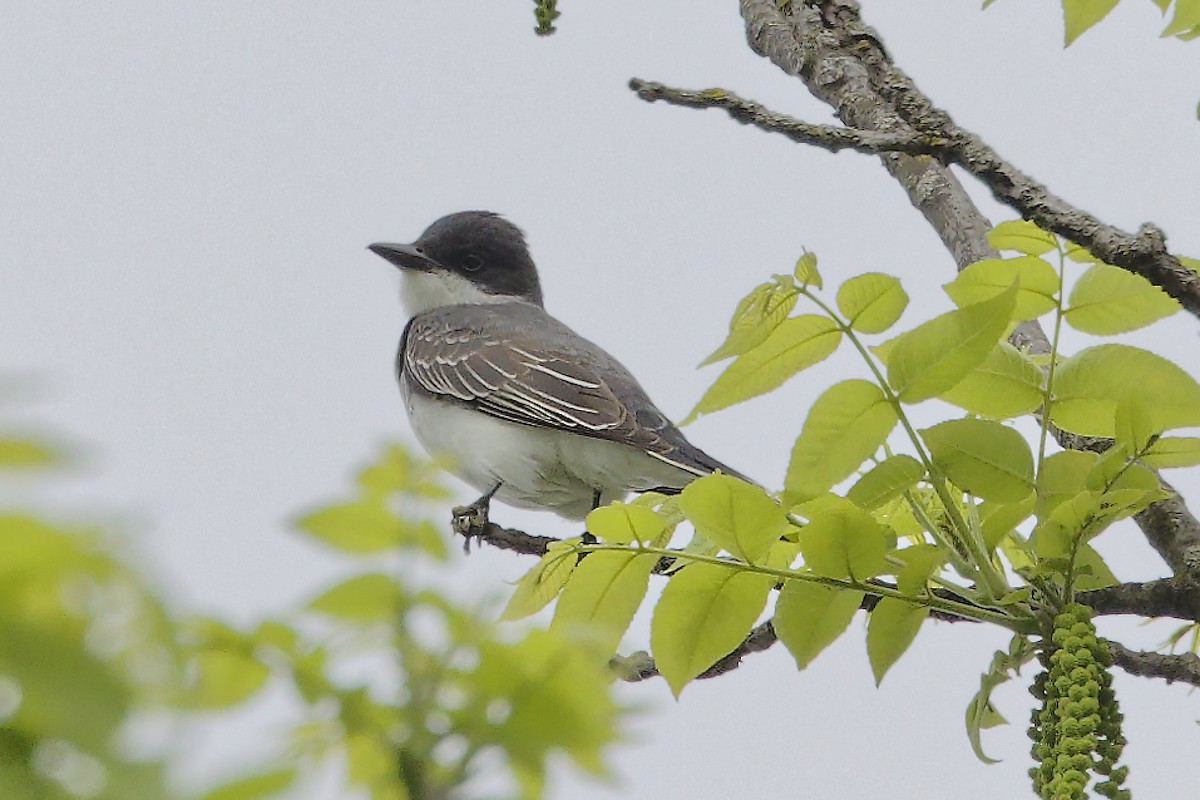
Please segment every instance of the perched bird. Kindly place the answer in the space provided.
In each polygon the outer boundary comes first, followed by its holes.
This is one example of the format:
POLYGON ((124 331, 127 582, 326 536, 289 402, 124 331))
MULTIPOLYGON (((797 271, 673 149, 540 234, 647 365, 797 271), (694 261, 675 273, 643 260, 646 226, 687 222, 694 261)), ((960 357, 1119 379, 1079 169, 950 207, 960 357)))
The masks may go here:
POLYGON ((632 492, 655 490, 676 493, 696 478, 717 471, 742 477, 693 445, 651 401, 631 373, 603 349, 574 332, 545 311, 537 271, 520 228, 493 212, 463 211, 436 220, 411 244, 374 243, 368 248, 402 270, 402 301, 411 317, 401 339, 395 364, 411 428, 426 450, 451 457, 450 471, 484 494, 476 503, 455 509, 455 527, 462 532, 483 530, 492 497, 516 507, 551 510, 569 519, 582 519, 591 509, 632 492))

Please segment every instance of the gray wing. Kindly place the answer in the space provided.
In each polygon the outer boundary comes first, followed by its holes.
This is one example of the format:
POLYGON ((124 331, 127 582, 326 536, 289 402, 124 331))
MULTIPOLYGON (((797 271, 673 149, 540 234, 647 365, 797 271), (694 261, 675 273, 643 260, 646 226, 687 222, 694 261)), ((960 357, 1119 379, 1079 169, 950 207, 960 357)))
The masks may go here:
POLYGON ((628 370, 599 347, 582 338, 537 307, 524 303, 493 305, 462 305, 433 309, 413 317, 405 331, 397 361, 399 375, 414 390, 518 424, 565 431, 629 445, 696 475, 705 475, 717 470, 742 477, 689 443, 678 429, 657 409, 628 370))

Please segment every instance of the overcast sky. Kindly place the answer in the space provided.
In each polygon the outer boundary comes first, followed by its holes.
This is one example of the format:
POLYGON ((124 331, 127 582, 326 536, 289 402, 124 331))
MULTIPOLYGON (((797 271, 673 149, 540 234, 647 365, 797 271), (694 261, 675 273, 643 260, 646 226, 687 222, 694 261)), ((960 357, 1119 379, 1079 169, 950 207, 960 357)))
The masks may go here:
MULTIPOLYGON (((736 299, 771 272, 788 271, 803 246, 819 254, 828 285, 865 270, 901 274, 914 301, 904 319, 910 325, 951 307, 938 285, 953 277, 953 261, 878 162, 856 154, 829 155, 735 124, 722 114, 646 105, 624 86, 634 76, 695 88, 721 86, 811 121, 829 121, 828 109, 746 45, 736 2, 563 1, 558 35, 536 39, 528 0, 196 3, 113 0, 105 3, 5 3, 0 12, 0 369, 36 376, 35 400, 5 411, 4 421, 72 436, 88 453, 61 496, 83 515, 104 514, 179 607, 250 621, 295 605, 356 567, 290 532, 288 518, 346 491, 350 472, 390 439, 411 441, 390 367, 403 320, 393 269, 363 248, 372 241, 409 241, 437 216, 469 207, 502 211, 527 231, 552 312, 620 357, 668 414, 681 419, 716 374, 692 368, 719 342, 736 299)), ((1014 724, 984 738, 998 765, 976 763, 963 732, 963 710, 1003 633, 980 626, 930 625, 877 691, 869 675, 861 622, 802 674, 780 646, 724 678, 690 686, 676 704, 661 680, 620 689, 622 698, 650 708, 612 759, 617 782, 602 786, 556 770, 554 798, 799 796, 1010 799, 1026 792, 1028 696, 1020 683, 997 693, 1000 709, 1014 724)), ((1066 52, 1055 2, 1006 0, 986 11, 962 0, 864 0, 867 15, 898 62, 936 102, 1062 196, 1127 229, 1153 219, 1178 253, 1200 255, 1199 45, 1159 40, 1156 8, 1131 0, 1066 52)), ((1117 675, 1130 741, 1131 786, 1139 797, 1184 797, 1200 782, 1198 701, 1184 689, 1117 675)), ((849 357, 817 367, 776 394, 703 419, 687 431, 697 444, 768 485, 778 486, 805 409, 826 385, 859 368, 849 357)), ((292 710, 278 691, 219 729, 193 730, 186 781, 270 755, 292 710)), ((450 570, 464 597, 500 597, 530 561, 488 550, 456 559, 450 570)), ((1133 527, 1120 527, 1098 542, 1121 580, 1150 579, 1165 571, 1133 527)), ((1197 325, 1182 316, 1122 340, 1154 348, 1199 373, 1197 325)), ((559 536, 573 531, 557 518, 495 507, 497 521, 559 536)), ((1171 627, 1105 623, 1132 645, 1155 646, 1171 627)), ((1196 470, 1173 476, 1184 493, 1200 503, 1196 470)), ((640 616, 625 649, 645 647, 647 624, 640 616)), ((970 186, 993 221, 1012 217, 970 186)), ((939 410, 926 403, 917 419, 932 421, 939 410)))

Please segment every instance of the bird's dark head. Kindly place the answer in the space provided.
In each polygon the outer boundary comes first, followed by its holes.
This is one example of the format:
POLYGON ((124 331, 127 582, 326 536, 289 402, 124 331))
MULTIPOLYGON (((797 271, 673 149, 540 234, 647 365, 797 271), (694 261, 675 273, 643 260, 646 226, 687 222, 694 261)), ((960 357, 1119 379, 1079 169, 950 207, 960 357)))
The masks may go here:
POLYGON ((403 298, 411 314, 433 307, 463 303, 482 303, 521 300, 542 306, 542 296, 537 272, 521 230, 497 214, 485 211, 464 211, 442 217, 429 226, 413 244, 376 243, 369 246, 370 250, 402 269, 404 276, 403 298))

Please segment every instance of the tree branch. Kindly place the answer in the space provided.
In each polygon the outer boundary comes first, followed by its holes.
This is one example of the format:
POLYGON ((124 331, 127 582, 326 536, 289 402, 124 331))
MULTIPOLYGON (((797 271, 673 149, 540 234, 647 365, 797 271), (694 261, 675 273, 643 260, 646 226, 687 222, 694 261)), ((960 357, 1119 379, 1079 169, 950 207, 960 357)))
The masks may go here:
MULTIPOLYGON (((749 46, 788 74, 801 78, 814 96, 830 105, 843 123, 858 130, 911 131, 910 126, 876 85, 880 75, 890 74, 891 61, 875 33, 861 23, 857 5, 847 0, 781 2, 777 0, 739 0, 749 46), (786 15, 780 11, 780 5, 788 8, 786 15)), ((934 160, 901 154, 882 154, 883 165, 896 178, 951 253, 959 269, 979 260, 998 257, 985 238, 992 225, 979 211, 949 168, 934 160)), ((1176 497, 1157 503, 1134 517, 1136 522, 1176 574, 1200 571, 1200 525, 1180 497, 1176 497)), ((1011 338, 1014 345, 1038 353, 1050 352, 1049 341, 1037 322, 1021 324, 1011 338)), ((1056 437, 1065 448, 1078 447, 1082 439, 1056 431, 1056 437)), ((908 93, 920 93, 908 82, 908 93)))
POLYGON ((1190 312, 1200 317, 1200 276, 1167 251, 1162 230, 1146 224, 1135 234, 1107 224, 1049 192, 1048 188, 1003 159, 979 136, 956 125, 948 113, 936 107, 891 60, 875 32, 863 23, 855 0, 739 0, 751 47, 789 73, 803 79, 815 96, 833 104, 843 122, 856 128, 892 130, 899 128, 949 141, 944 160, 961 166, 986 185, 997 200, 1015 209, 1025 218, 1080 245, 1104 261, 1143 276, 1180 302, 1190 312), (865 111, 861 101, 871 98, 894 119, 883 125, 858 124, 849 117, 865 111), (858 100, 858 109, 837 104, 832 97, 858 100))
POLYGON ((1200 583, 1186 577, 1175 577, 1140 583, 1126 583, 1078 593, 1076 598, 1100 615, 1133 614, 1145 617, 1169 617, 1191 621, 1200 621, 1200 583))
POLYGON ((928 155, 944 159, 948 156, 948 140, 910 132, 883 132, 804 122, 782 113, 771 111, 760 104, 722 89, 689 90, 670 87, 633 77, 628 85, 640 98, 648 102, 663 101, 671 105, 695 108, 723 108, 734 120, 770 132, 782 134, 794 142, 811 145, 833 152, 848 149, 867 154, 902 153, 913 155, 928 155))
POLYGON ((1133 675, 1138 676, 1163 678, 1168 683, 1179 681, 1200 687, 1200 657, 1193 653, 1173 654, 1163 654, 1150 651, 1135 651, 1127 648, 1118 642, 1109 640, 1108 645, 1114 665, 1133 675))

